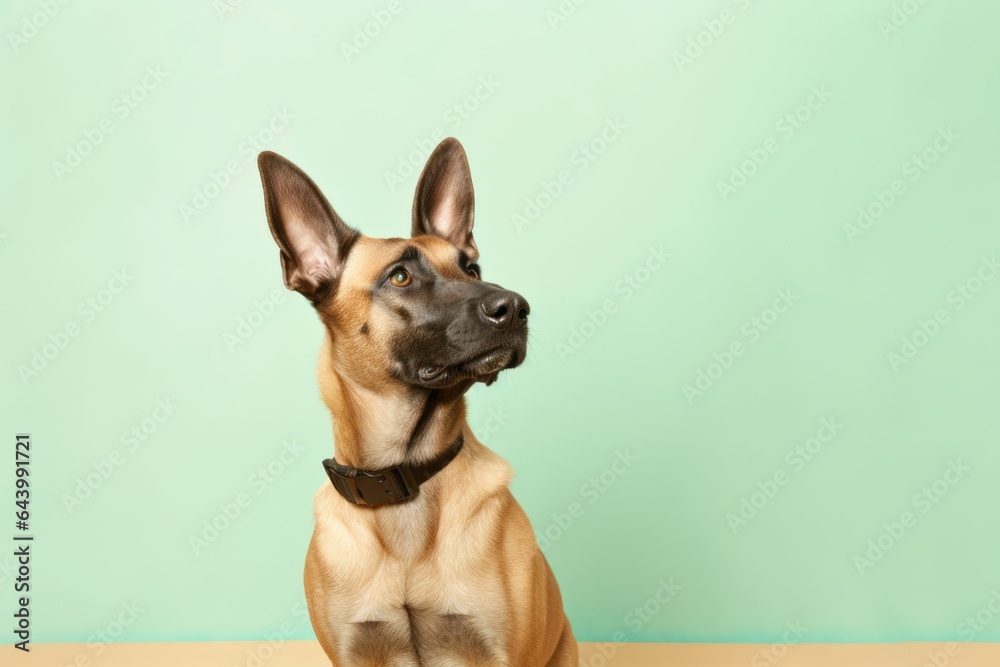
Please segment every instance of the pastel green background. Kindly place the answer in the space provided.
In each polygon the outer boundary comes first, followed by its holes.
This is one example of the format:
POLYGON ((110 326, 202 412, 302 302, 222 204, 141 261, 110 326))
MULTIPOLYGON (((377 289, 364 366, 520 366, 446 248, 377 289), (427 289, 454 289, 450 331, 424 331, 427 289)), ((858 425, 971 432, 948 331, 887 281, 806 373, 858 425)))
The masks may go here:
MULTIPOLYGON (((983 612, 999 587, 997 392, 1000 280, 987 281, 960 309, 954 294, 999 248, 996 2, 898 2, 918 11, 885 36, 894 1, 587 2, 552 28, 557 2, 406 2, 368 46, 348 59, 341 47, 389 4, 246 1, 221 15, 212 2, 71 2, 16 50, 9 40, 40 5, 17 0, 3 10, 3 204, 0 244, 3 314, 0 434, 33 434, 34 629, 36 641, 85 640, 114 621, 123 601, 143 608, 121 641, 261 638, 292 618, 297 639, 313 635, 292 611, 302 599, 301 568, 312 525, 311 496, 326 481, 319 461, 333 452, 328 414, 318 398, 313 372, 323 329, 304 299, 284 291, 247 139, 267 127, 275 108, 294 116, 266 145, 307 169, 345 219, 371 236, 405 235, 416 174, 390 189, 385 175, 432 136, 458 136, 470 155, 477 196, 477 237, 487 278, 523 292, 533 305, 531 354, 525 366, 469 393, 470 425, 518 471, 513 490, 544 539, 578 638, 588 640, 771 642, 797 621, 807 628, 803 641, 1000 640, 1000 620, 983 612), (253 502, 197 556, 188 540, 241 492, 253 502), (61 181, 52 165, 106 117, 115 129, 61 181), (782 471, 788 482, 735 534, 726 516, 782 471), (898 178, 906 188, 875 223, 852 239, 844 227, 898 178), (906 511, 917 523, 862 575, 855 561, 906 511), (725 200, 717 185, 771 137, 779 149, 725 200), (797 471, 785 455, 815 435, 825 417, 844 426, 813 460, 797 471), (948 320, 909 362, 893 369, 889 356, 942 308, 948 320), (232 351, 225 337, 278 287, 288 297, 232 351), (22 380, 19 370, 70 322, 80 331, 37 376, 22 380), (122 464, 71 512, 64 498, 117 449, 122 464), (735 342, 745 349, 702 395, 687 399, 684 389, 735 342), (239 170, 199 214, 186 221, 180 210, 232 160, 239 170), (946 472, 952 460, 970 468, 925 514, 912 499, 946 472), (112 105, 158 65, 167 77, 123 120, 112 105), (158 398, 178 407, 134 452, 121 434, 151 416, 158 398), (565 169, 573 179, 528 227, 512 221, 565 169), (771 305, 780 289, 798 298, 755 342, 742 328, 771 305), (122 269, 135 278, 91 321, 79 309, 122 269), (616 285, 645 264, 652 246, 673 254, 629 299, 616 285), (942 127, 959 136, 915 182, 906 162, 932 146, 942 127), (815 86, 831 94, 790 137, 775 124, 806 102, 815 86), (251 476, 277 458, 286 439, 305 448, 262 491, 251 476), (674 60, 725 9, 733 20, 686 66, 674 60), (609 119, 626 127, 583 172, 579 149, 599 136, 609 119), (465 119, 448 110, 476 93, 481 76, 495 84, 465 119), (636 614, 671 579, 681 590, 645 619, 636 614), (609 298, 616 309, 598 329, 584 323, 609 298), (637 458, 622 474, 610 473, 618 450, 637 458), (982 629, 969 635, 964 621, 979 612, 982 629)), ((1 536, 13 533, 12 444, 4 447, 1 536)), ((0 556, 3 616, 13 609, 9 559, 0 556)))

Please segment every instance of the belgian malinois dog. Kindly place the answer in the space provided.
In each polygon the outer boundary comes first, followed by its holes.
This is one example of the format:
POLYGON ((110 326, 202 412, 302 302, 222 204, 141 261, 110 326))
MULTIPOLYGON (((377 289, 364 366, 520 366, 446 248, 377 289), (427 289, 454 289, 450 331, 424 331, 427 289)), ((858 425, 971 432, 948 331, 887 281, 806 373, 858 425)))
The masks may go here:
POLYGON ((577 647, 554 576, 538 545, 527 516, 507 488, 513 473, 507 462, 478 441, 467 423, 464 394, 476 382, 492 383, 501 371, 521 365, 526 355, 529 305, 523 296, 482 279, 473 233, 474 193, 467 156, 459 141, 448 137, 432 152, 416 186, 410 238, 370 238, 345 224, 311 179, 295 165, 273 152, 261 153, 258 160, 270 230, 279 248, 285 285, 310 300, 327 330, 317 369, 321 394, 333 417, 335 457, 323 462, 329 479, 314 497, 315 530, 307 554, 304 579, 311 624, 332 665, 339 667, 494 666, 498 667, 577 666, 577 647))

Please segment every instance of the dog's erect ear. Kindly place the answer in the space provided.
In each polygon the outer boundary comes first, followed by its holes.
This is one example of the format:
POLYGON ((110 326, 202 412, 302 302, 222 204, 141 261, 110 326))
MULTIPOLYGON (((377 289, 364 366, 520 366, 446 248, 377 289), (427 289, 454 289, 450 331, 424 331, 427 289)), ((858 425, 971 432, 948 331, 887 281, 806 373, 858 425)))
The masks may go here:
POLYGON ((273 152, 265 151, 258 155, 258 165, 262 181, 267 218, 271 232, 279 248, 285 286, 301 293, 314 303, 321 301, 332 292, 351 246, 360 234, 345 224, 339 217, 315 184, 304 172, 288 160, 273 152))
POLYGON ((421 174, 417 185, 413 208, 412 236, 429 235, 441 237, 464 251, 473 262, 478 258, 478 250, 472 234, 474 219, 474 193, 468 160, 463 147, 457 139, 449 137, 440 142, 431 155, 421 174))

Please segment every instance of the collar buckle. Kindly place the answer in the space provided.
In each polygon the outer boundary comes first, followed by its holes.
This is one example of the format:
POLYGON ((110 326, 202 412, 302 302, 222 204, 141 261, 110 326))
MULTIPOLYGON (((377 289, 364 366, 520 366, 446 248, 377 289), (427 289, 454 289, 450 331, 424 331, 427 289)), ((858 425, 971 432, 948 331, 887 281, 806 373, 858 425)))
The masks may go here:
POLYGON ((413 497, 417 494, 419 487, 409 466, 405 464, 380 471, 367 471, 357 470, 357 476, 344 475, 334 467, 334 461, 329 459, 324 462, 324 466, 333 485, 344 498, 357 505, 374 506, 406 500, 413 497))
POLYGON ((344 498, 353 504, 361 506, 374 506, 404 501, 417 496, 421 484, 427 481, 451 462, 463 447, 464 439, 460 433, 451 446, 431 460, 415 464, 404 462, 396 466, 381 470, 365 470, 342 465, 332 458, 323 460, 323 464, 328 476, 336 491, 344 498))

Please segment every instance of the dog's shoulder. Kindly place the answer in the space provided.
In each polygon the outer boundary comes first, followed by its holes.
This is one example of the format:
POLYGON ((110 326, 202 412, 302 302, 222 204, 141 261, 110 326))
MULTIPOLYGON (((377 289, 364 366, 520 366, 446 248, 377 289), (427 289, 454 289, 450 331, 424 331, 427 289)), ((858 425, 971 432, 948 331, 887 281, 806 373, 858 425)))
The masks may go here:
POLYGON ((476 485, 487 494, 496 493, 508 488, 514 476, 514 468, 501 456, 481 443, 469 429, 464 435, 465 443, 463 448, 465 456, 460 459, 468 468, 464 471, 465 476, 476 481, 476 485))

